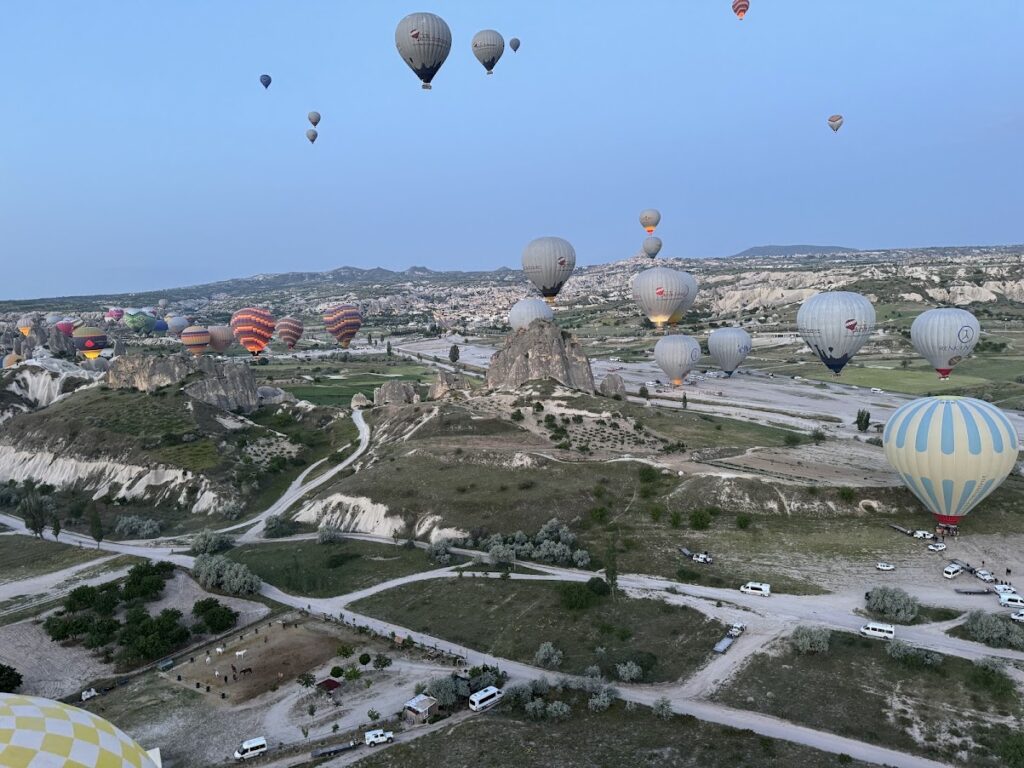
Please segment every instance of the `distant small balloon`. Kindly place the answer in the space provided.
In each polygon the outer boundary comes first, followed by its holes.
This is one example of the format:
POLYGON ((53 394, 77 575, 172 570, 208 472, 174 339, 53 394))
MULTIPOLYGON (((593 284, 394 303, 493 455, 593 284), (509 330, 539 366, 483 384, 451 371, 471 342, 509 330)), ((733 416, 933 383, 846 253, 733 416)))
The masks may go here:
POLYGON ((308 119, 311 124, 315 127, 320 123, 321 117, 320 113, 316 111, 312 111, 308 113, 308 119))
POLYGON ((653 233, 660 222, 661 216, 660 212, 655 209, 646 209, 641 212, 639 219, 642 226, 649 235, 653 233))
POLYGON ((520 40, 516 37, 510 38, 509 46, 513 52, 517 52, 520 46, 520 40))
POLYGON ((273 78, 266 74, 262 74, 259 79, 261 83, 265 89, 269 88, 273 78))
POLYGON ((473 54, 485 68, 488 75, 493 74, 493 69, 503 53, 504 49, 504 40, 498 31, 489 29, 478 32, 472 39, 471 45, 473 54))
POLYGON ((827 122, 830 128, 835 132, 839 130, 843 124, 844 120, 843 115, 836 114, 829 117, 827 122))
POLYGON ((662 247, 662 241, 660 238, 653 236, 648 236, 643 243, 643 250, 646 256, 653 259, 658 255, 662 247))
POLYGON ((318 137, 318 132, 314 129, 311 128, 306 131, 306 136, 310 143, 315 143, 318 137))
POLYGON ((749 9, 749 0, 735 0, 732 4, 732 10, 741 21, 749 9))

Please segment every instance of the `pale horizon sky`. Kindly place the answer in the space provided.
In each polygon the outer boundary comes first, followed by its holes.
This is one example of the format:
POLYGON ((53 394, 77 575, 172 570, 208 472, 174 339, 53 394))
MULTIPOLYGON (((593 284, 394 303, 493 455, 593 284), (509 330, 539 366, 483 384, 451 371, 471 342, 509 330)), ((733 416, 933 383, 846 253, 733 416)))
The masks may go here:
POLYGON ((0 299, 156 290, 270 272, 326 270, 342 266, 469 270, 519 266, 522 247, 535 236, 560 235, 574 243, 580 264, 604 263, 636 254, 644 235, 636 216, 646 206, 662 210, 663 256, 722 257, 755 245, 796 243, 867 248, 1024 243, 1021 141, 1024 123, 1019 73, 1024 69, 1024 4, 1016 0, 868 0, 835 4, 816 0, 754 0, 744 22, 733 17, 730 0, 636 2, 512 0, 437 0, 430 4, 312 0, 179 0, 170 4, 56 0, 5 7, 0 46, 4 86, 0 127, 0 299), (423 91, 394 48, 394 27, 405 14, 418 9, 439 13, 453 29, 453 48, 431 91, 423 91), (523 41, 518 54, 508 49, 489 78, 470 52, 471 35, 489 26, 523 41), (323 113, 315 146, 304 138, 310 109, 323 113), (837 135, 825 123, 834 111, 846 118, 837 135), (275 81, 265 92, 257 78, 266 71, 275 81))

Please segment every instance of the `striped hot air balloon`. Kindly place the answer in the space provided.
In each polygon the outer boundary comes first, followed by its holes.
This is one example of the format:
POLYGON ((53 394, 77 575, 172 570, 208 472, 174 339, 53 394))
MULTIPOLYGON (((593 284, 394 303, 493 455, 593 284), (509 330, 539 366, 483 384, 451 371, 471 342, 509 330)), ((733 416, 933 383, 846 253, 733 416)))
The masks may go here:
POLYGON ((35 321, 35 318, 31 315, 25 315, 17 320, 17 328, 22 335, 26 337, 28 336, 35 321))
POLYGON ((276 328, 278 338, 285 343, 288 349, 294 349, 298 341, 302 338, 304 330, 303 322, 299 319, 293 316, 287 316, 278 321, 276 328))
POLYGON ((24 360, 22 356, 12 352, 5 356, 2 361, 2 368, 7 369, 15 366, 24 360))
POLYGON ((209 327, 210 339, 210 347, 218 353, 222 353, 228 349, 234 343, 234 335, 230 326, 220 325, 209 327))
POLYGON ((348 304, 343 304, 334 307, 327 311, 323 317, 326 329, 342 347, 347 349, 362 324, 362 317, 358 307, 348 304))
POLYGON ((75 321, 71 318, 65 318, 54 324, 55 328, 66 337, 71 337, 75 327, 75 321))
POLYGON ((183 344, 188 351, 195 356, 200 356, 209 348, 211 339, 210 331, 206 328, 202 326, 189 326, 181 332, 180 337, 183 344))
POLYGON ((1019 438, 1011 422, 999 408, 982 400, 949 396, 920 398, 905 404, 896 410, 886 423, 883 440, 886 457, 921 503, 943 524, 955 525, 1003 482, 1014 467, 1018 457, 1019 438))
POLYGON ((235 337, 242 346, 254 356, 259 355, 269 343, 273 335, 275 327, 274 319, 270 311, 262 308, 246 307, 234 313, 230 321, 230 325, 235 337))
POLYGON ((91 326, 82 326, 74 330, 72 336, 74 345, 77 351, 85 357, 90 360, 97 358, 103 349, 107 348, 108 340, 106 335, 101 329, 91 326))
POLYGON ((739 20, 742 20, 749 9, 749 0, 735 0, 732 4, 732 9, 739 20))

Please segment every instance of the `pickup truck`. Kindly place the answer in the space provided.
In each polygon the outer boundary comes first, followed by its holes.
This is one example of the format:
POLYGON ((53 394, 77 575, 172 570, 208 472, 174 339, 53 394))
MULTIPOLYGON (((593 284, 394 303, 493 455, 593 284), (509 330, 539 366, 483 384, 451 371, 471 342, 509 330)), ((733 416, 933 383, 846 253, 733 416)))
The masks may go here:
POLYGON ((745 630, 745 625, 740 623, 733 623, 730 627, 726 635, 713 647, 713 651, 720 654, 725 653, 728 649, 745 630))
POLYGON ((394 736, 393 732, 379 729, 377 730, 369 731, 364 734, 364 741, 366 745, 373 746, 385 743, 390 743, 394 741, 394 736))
POLYGON ((713 558, 708 552, 699 553, 693 552, 685 547, 679 547, 679 551, 685 558, 698 563, 709 564, 713 564, 713 558))

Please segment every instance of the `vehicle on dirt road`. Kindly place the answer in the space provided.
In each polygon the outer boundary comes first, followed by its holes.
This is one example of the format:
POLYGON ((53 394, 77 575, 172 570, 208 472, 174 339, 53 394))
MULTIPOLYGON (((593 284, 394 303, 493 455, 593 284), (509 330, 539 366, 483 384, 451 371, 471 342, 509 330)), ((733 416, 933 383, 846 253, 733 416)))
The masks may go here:
POLYGON ((994 592, 1000 595, 1007 594, 1016 594, 1016 589, 1010 585, 1002 584, 995 584, 991 588, 994 592))
POLYGON ((494 686, 488 686, 471 695, 469 699, 469 708, 473 711, 483 711, 499 703, 503 697, 503 691, 494 686))
POLYGON ((875 566, 877 570, 882 571, 894 571, 896 567, 892 564, 887 562, 878 562, 875 566))
POLYGON ((894 639, 895 633, 895 629, 893 625, 876 622, 869 622, 860 628, 859 633, 863 636, 877 639, 890 640, 894 639))
POLYGON ((266 739, 263 737, 259 737, 243 741, 235 752, 233 756, 236 761, 244 761, 257 758, 267 752, 268 746, 266 739))
POLYGON ((943 576, 948 579, 953 579, 964 571, 963 567, 954 563, 945 567, 943 571, 943 576))
POLYGON ((941 552, 947 550, 947 544, 940 542, 932 542, 927 547, 928 551, 935 552, 941 552))
POLYGON ((923 530, 915 530, 913 533, 913 537, 917 539, 924 539, 929 540, 935 538, 934 534, 931 532, 923 530))
POLYGON ((767 597, 771 595, 771 589, 770 584, 757 582, 748 582, 740 587, 740 591, 747 594, 758 595, 763 597, 767 597))
POLYGON ((366 745, 371 746, 387 743, 392 743, 394 740, 394 733, 380 729, 369 731, 364 734, 364 741, 366 745))
POLYGON ((1009 618, 1013 621, 1021 623, 1024 623, 1024 609, 1021 609, 1014 612, 1009 615, 1009 618))
POLYGON ((974 574, 978 579, 986 583, 991 583, 995 581, 995 577, 991 573, 986 570, 976 570, 974 574))

